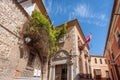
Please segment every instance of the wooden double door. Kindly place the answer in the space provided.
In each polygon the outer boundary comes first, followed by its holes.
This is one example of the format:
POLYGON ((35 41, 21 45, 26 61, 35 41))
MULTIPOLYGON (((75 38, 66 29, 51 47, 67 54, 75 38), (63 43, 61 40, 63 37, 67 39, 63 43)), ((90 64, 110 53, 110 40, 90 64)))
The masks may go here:
POLYGON ((61 65, 56 65, 55 68, 55 80, 67 80, 67 65, 65 64, 61 65))

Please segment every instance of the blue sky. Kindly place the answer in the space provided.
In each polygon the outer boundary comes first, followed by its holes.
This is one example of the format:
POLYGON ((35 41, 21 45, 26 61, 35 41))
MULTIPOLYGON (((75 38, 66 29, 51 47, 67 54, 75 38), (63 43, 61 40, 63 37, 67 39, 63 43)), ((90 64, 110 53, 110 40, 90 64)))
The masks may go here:
POLYGON ((114 1, 114 0, 83 0, 43 0, 45 6, 49 16, 54 26, 57 26, 64 23, 74 19, 78 19, 80 25, 82 29, 85 36, 86 38, 89 33, 92 33, 92 38, 90 42, 89 43, 90 49, 89 53, 91 54, 98 55, 103 55, 106 39, 108 29, 109 25, 110 18, 113 5, 114 1))

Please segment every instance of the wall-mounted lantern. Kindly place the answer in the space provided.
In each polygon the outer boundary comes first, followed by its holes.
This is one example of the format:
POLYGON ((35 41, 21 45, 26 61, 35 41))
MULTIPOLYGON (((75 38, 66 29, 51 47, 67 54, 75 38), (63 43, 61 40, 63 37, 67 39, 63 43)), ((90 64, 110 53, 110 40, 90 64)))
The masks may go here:
POLYGON ((32 40, 31 39, 30 37, 26 37, 25 40, 26 43, 28 43, 32 40))

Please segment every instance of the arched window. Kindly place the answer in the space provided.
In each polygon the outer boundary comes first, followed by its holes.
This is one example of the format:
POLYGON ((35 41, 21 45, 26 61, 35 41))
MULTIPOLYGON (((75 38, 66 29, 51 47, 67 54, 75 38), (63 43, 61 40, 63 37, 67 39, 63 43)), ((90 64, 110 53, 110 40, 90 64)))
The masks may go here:
POLYGON ((95 62, 97 65, 97 59, 95 57, 95 62))
POLYGON ((102 59, 100 59, 100 64, 102 64, 102 59))
POLYGON ((107 64, 106 58, 105 60, 105 64, 107 64))

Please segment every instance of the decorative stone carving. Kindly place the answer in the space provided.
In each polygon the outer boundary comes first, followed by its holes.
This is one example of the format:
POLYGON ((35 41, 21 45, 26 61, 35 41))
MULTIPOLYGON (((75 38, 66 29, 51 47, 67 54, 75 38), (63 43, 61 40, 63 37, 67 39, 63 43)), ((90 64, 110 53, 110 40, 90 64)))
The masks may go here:
POLYGON ((70 56, 68 52, 64 50, 61 50, 59 51, 54 55, 52 59, 53 61, 66 59, 69 58, 70 58, 70 56))
POLYGON ((56 58, 67 57, 63 52, 60 52, 59 55, 56 56, 56 58))

